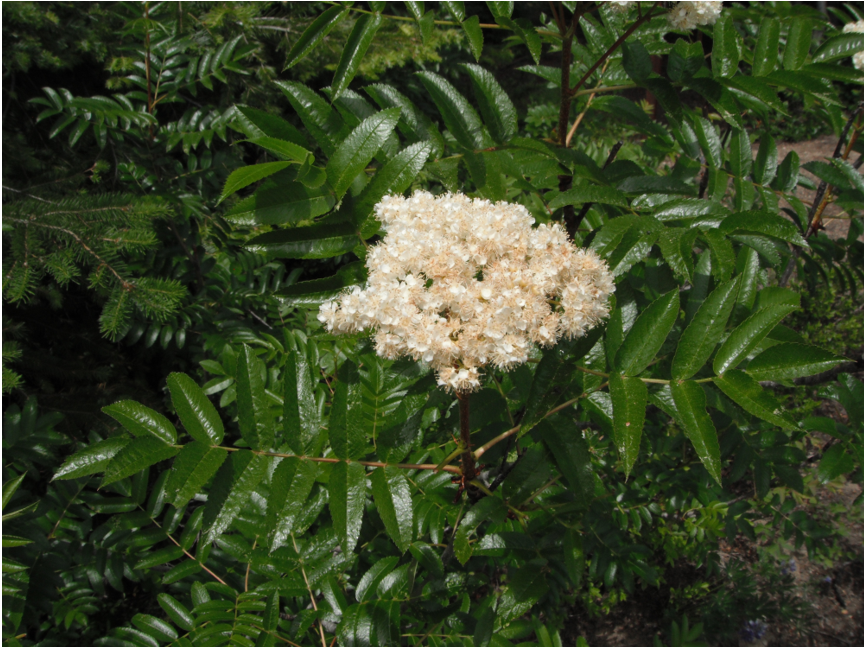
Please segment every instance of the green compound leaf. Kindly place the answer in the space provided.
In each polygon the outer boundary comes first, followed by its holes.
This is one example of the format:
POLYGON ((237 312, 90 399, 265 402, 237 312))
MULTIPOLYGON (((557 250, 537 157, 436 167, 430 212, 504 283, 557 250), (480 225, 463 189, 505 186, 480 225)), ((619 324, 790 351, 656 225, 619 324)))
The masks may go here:
POLYGON ((125 400, 103 407, 102 411, 116 420, 135 436, 140 437, 151 437, 159 440, 164 443, 171 444, 176 443, 177 437, 176 430, 171 422, 157 412, 135 401, 125 400))
POLYGON ((779 46, 780 24, 778 19, 772 17, 762 20, 760 25, 758 38, 754 52, 752 70, 752 76, 757 77, 766 76, 776 69, 778 61, 779 51, 779 46))
POLYGON ((712 70, 717 77, 733 77, 737 71, 740 59, 739 38, 733 22, 733 17, 726 12, 715 24, 713 30, 713 45, 711 57, 712 70))
POLYGON ((821 459, 817 469, 817 474, 820 482, 824 484, 834 480, 841 475, 852 471, 855 467, 855 462, 852 456, 846 453, 844 445, 839 444, 835 444, 826 451, 821 459))
POLYGON ((275 297, 285 304, 296 305, 320 305, 326 301, 336 298, 343 293, 345 288, 364 283, 367 278, 365 264, 360 261, 355 261, 340 268, 336 275, 325 278, 299 282, 285 288, 280 289, 274 293, 275 297))
POLYGON ((220 445, 224 435, 224 427, 221 419, 216 409, 204 393, 203 389, 187 375, 182 373, 173 373, 168 376, 167 383, 173 404, 177 414, 186 430, 195 440, 208 445, 220 445))
POLYGON ((228 456, 228 452, 224 449, 210 446, 209 442, 193 441, 182 448, 179 454, 175 459, 166 489, 169 495, 174 497, 172 503, 177 508, 181 508, 196 494, 201 491, 217 471, 228 456))
POLYGON ((265 475, 270 458, 253 453, 247 450, 242 450, 232 453, 229 461, 224 462, 216 475, 204 509, 203 523, 204 535, 203 543, 211 543, 224 533, 246 504, 254 491, 265 475))
POLYGON ((690 440, 703 464, 717 483, 721 484, 720 450, 716 430, 713 423, 706 410, 707 401, 703 386, 692 381, 677 382, 673 380, 670 385, 672 397, 685 433, 690 440))
POLYGON ((647 403, 647 386, 640 378, 623 377, 616 373, 609 375, 609 386, 613 410, 613 425, 614 439, 623 460, 625 477, 629 476, 638 457, 647 403))
POLYGON ((477 65, 469 64, 464 64, 460 66, 467 71, 471 77, 474 87, 475 94, 484 122, 493 138, 498 143, 504 143, 516 135, 518 127, 516 109, 509 97, 491 73, 477 65))
POLYGON ((292 67, 315 48, 332 29, 343 19, 347 16, 350 11, 349 7, 334 6, 323 13, 306 29, 290 50, 286 58, 285 69, 292 67))
POLYGON ((175 624, 188 631, 192 630, 194 626, 194 618, 187 608, 173 597, 166 593, 160 593, 157 597, 158 603, 175 624))
POLYGON ((550 209, 557 209, 564 206, 588 203, 594 203, 607 204, 620 207, 627 208, 628 204, 627 199, 624 193, 612 187, 607 187, 596 185, 585 185, 568 190, 559 194, 550 201, 549 206, 550 209))
POLYGON ((864 34, 856 33, 846 33, 834 36, 825 41, 816 51, 813 57, 813 63, 819 63, 826 62, 851 56, 864 48, 864 34))
POLYGON ((679 295, 677 287, 651 303, 637 318, 614 358, 615 367, 625 376, 635 376, 642 372, 654 358, 677 320, 679 309, 679 295))
POLYGON ((790 429, 795 427, 794 423, 786 417, 781 404, 770 394, 764 391, 757 381, 742 371, 736 370, 728 370, 721 376, 712 381, 731 399, 749 413, 778 426, 790 429))
POLYGON ((365 468, 357 463, 350 463, 340 462, 333 465, 330 476, 329 499, 329 507, 335 531, 341 542, 344 551, 353 551, 359 537, 366 500, 366 475, 365 468))
POLYGON ((705 300, 697 311, 693 319, 681 335, 671 369, 673 379, 682 380, 690 378, 704 366, 722 335, 737 298, 739 278, 736 278, 717 287, 705 300))
POLYGON ((151 436, 134 439, 123 447, 109 462, 100 488, 141 471, 154 464, 172 457, 178 453, 179 449, 151 436))
POLYGON ((429 142, 417 142, 402 150, 377 171, 370 182, 357 198, 354 209, 354 217, 360 229, 361 237, 366 238, 370 237, 378 231, 380 224, 372 215, 374 207, 385 195, 396 195, 400 194, 410 187, 417 175, 423 168, 433 149, 433 144, 429 142))
POLYGON ((421 81, 439 110, 446 126, 460 145, 470 150, 488 148, 492 143, 485 131, 480 117, 467 100, 457 91, 455 87, 442 77, 431 72, 424 71, 417 73, 421 81))
POLYGON ((272 416, 270 414, 268 397, 265 392, 265 386, 263 378, 263 365, 249 346, 244 344, 238 358, 236 380, 238 412, 238 424, 241 435, 253 450, 270 450, 274 441, 274 432, 272 416))
POLYGON ((462 27, 467 37, 470 48, 475 60, 479 62, 482 52, 484 41, 483 32, 480 26, 479 16, 475 15, 468 18, 462 22, 462 27))
POLYGON ((312 380, 310 367, 305 355, 299 352, 287 353, 283 376, 283 438, 295 453, 302 455, 309 451, 318 435, 321 422, 315 396, 314 384, 312 380))
POLYGON ((784 317, 799 308, 791 305, 777 305, 763 308, 757 311, 742 322, 729 336, 721 346, 716 355, 713 364, 714 374, 721 375, 728 370, 733 368, 745 358, 772 330, 784 317))
POLYGON ((270 547, 270 553, 289 543, 291 534, 312 490, 318 472, 315 463, 291 457, 282 460, 276 468, 271 479, 270 494, 267 500, 267 527, 272 536, 270 547))
POLYGON ((297 128, 278 116, 247 106, 237 105, 236 123, 242 131, 251 139, 259 137, 269 137, 293 143, 307 150, 309 145, 305 137, 297 128))
POLYGON ((401 552, 405 553, 413 539, 413 510, 410 489, 406 478, 400 469, 387 467, 374 470, 371 476, 372 493, 379 514, 384 524, 388 534, 401 552))
POLYGON ((226 181, 222 194, 217 204, 221 203, 228 197, 238 191, 258 181, 276 173, 290 166, 294 162, 284 161, 270 162, 245 167, 238 169, 231 173, 226 181))
POLYGON ((536 430, 548 450, 560 473, 572 489, 577 498, 585 502, 586 506, 593 497, 594 489, 594 477, 592 471, 590 450, 581 430, 571 418, 557 415, 550 418, 546 418, 537 425, 536 430))
POLYGON ((350 251, 361 242, 353 224, 343 222, 335 224, 323 223, 310 226, 276 230, 259 235, 248 242, 246 248, 252 251, 265 254, 268 259, 287 258, 310 259, 321 259, 335 257, 350 251))
POLYGON ((366 445, 362 408, 362 388, 359 380, 355 378, 350 384, 342 380, 337 380, 333 401, 329 429, 329 437, 334 456, 341 459, 359 459, 365 455, 366 445))
POLYGON ((805 63, 810 49, 813 29, 811 21, 805 18, 793 18, 786 41, 786 46, 783 58, 783 66, 785 70, 793 71, 801 69, 805 63))
POLYGON ((397 108, 391 108, 372 115, 359 124, 334 152, 327 165, 326 170, 328 180, 337 197, 341 198, 351 185, 357 175, 363 171, 396 127, 401 110, 397 108))
POLYGON ((338 144, 347 134, 347 129, 340 115, 322 97, 305 85, 295 82, 287 82, 277 81, 276 84, 286 96, 301 119, 304 125, 327 156, 332 156, 338 144))
POLYGON ((361 62, 375 35, 383 22, 383 17, 379 13, 371 14, 362 14, 355 24, 343 48, 341 57, 332 81, 332 101, 336 100, 348 86, 358 70, 361 62))
POLYGON ((828 351, 816 347, 795 343, 782 343, 771 347, 761 353, 747 365, 746 372, 756 380, 789 380, 816 374, 829 370, 845 360, 828 351))
POLYGON ((115 455, 119 452, 131 441, 127 438, 121 437, 113 437, 92 444, 77 452, 67 459, 54 475, 55 480, 73 479, 94 474, 103 471, 115 455))

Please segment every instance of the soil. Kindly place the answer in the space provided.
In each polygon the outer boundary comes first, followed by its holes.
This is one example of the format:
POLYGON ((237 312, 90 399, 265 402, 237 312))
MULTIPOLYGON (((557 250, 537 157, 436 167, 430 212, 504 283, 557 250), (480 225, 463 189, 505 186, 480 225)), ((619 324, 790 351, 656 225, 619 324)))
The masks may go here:
MULTIPOLYGON (((838 139, 833 135, 826 135, 819 138, 804 142, 777 142, 778 161, 782 161, 788 153, 793 150, 798 154, 801 166, 809 162, 818 160, 823 161, 833 156, 838 139)), ((835 204, 829 204, 823 214, 824 231, 831 238, 836 239, 845 237, 849 229, 849 215, 835 204)), ((812 202, 815 191, 798 187, 796 195, 808 205, 812 202)), ((818 185, 820 180, 807 171, 802 169, 802 174, 810 178, 818 185)), ((754 157, 758 149, 757 145, 753 151, 754 157)))
MULTIPOLYGON (((842 541, 846 553, 857 555, 854 559, 835 563, 810 560, 804 549, 789 553, 786 558, 795 560, 794 580, 796 593, 809 609, 801 630, 785 625, 769 626, 765 636, 757 642, 731 641, 722 642, 711 636, 703 636, 709 645, 719 647, 746 645, 762 647, 864 647, 864 526, 847 519, 844 525, 846 536, 842 541)), ((583 608, 573 608, 563 633, 563 644, 573 646, 581 635, 590 647, 653 647, 655 636, 659 635, 664 645, 669 645, 667 613, 671 590, 704 579, 704 572, 682 562, 665 572, 666 581, 658 588, 637 589, 629 599, 616 605, 609 614, 593 617, 583 608)), ((812 505, 798 507, 810 513, 823 513, 839 503, 849 511, 854 501, 861 493, 861 487, 850 482, 839 486, 833 484, 820 489, 812 505)), ((802 165, 813 160, 824 160, 833 156, 837 140, 831 135, 804 142, 778 142, 778 160, 782 160, 790 150, 796 151, 802 165)), ((719 554, 724 565, 734 558, 752 566, 758 561, 757 545, 740 535, 731 546, 724 539, 719 542, 719 554)), ((833 239, 846 237, 849 229, 849 216, 835 204, 829 204, 823 215, 824 232, 833 239)), ((844 422, 845 412, 832 401, 827 401, 814 415, 824 415, 844 422)), ((799 187, 796 195, 808 204, 812 202, 815 192, 799 187)), ((828 438, 814 437, 814 443, 821 446, 828 438)), ((805 170, 801 170, 818 185, 819 180, 805 170)), ((697 612, 689 614, 691 622, 696 622, 697 612)))

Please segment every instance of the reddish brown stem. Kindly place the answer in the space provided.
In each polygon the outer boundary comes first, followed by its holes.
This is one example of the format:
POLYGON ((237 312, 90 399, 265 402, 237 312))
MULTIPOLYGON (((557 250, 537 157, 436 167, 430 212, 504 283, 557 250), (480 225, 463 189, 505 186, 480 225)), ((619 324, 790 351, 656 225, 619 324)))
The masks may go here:
POLYGON ((464 393, 462 394, 456 394, 459 400, 460 412, 460 427, 461 443, 463 447, 462 460, 462 476, 465 483, 469 482, 475 478, 476 471, 475 466, 475 459, 471 450, 470 427, 470 393, 464 393))

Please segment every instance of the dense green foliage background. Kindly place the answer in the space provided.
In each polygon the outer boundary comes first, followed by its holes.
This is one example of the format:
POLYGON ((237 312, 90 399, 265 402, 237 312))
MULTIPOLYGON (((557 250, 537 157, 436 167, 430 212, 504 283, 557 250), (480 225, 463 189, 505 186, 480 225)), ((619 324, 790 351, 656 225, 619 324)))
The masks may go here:
POLYGON ((745 621, 795 622, 806 631, 807 611, 780 565, 798 547, 820 560, 856 560, 832 514, 815 507, 817 489, 863 479, 864 385, 851 374, 861 368, 862 207, 860 74, 848 60, 864 47, 864 35, 839 33, 856 16, 854 7, 825 16, 801 4, 760 3, 726 6, 718 23, 689 32, 672 32, 659 2, 616 13, 605 3, 18 3, 3 3, 3 507, 3 641, 11 645, 385 645, 562 645, 568 613, 602 614, 646 588, 663 597, 670 645, 734 644, 745 621), (523 203, 538 222, 562 221, 575 241, 605 257, 616 278, 615 306, 607 324, 586 337, 534 352, 531 362, 507 374, 489 370, 483 389, 471 395, 470 433, 480 472, 474 483, 461 483, 459 405, 421 364, 381 360, 366 336, 329 336, 316 319, 318 304, 365 279, 365 251, 383 236, 371 208, 385 195, 418 189, 523 203), (794 152, 780 160, 775 141, 803 109, 811 132, 831 132, 841 142, 833 159, 802 165, 794 152), (766 570, 755 585, 745 564, 720 560, 717 542, 740 536, 759 545, 766 570), (830 202, 851 216, 848 236, 831 240, 820 231, 821 206, 830 202), (827 418, 815 409, 836 400, 844 415, 827 418), (817 191, 808 205, 798 187, 817 191))

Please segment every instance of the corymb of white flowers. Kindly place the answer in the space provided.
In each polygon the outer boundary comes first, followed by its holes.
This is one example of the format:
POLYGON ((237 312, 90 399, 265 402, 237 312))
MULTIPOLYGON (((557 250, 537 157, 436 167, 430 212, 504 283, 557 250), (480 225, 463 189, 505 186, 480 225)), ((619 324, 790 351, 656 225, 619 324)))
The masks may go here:
POLYGON ((434 195, 420 191, 409 197, 386 196, 374 209, 387 234, 384 240, 370 249, 367 256, 368 282, 365 288, 356 287, 321 306, 318 317, 333 333, 350 333, 374 328, 377 354, 390 360, 404 355, 428 363, 437 373, 439 386, 465 394, 480 387, 480 368, 491 364, 505 371, 527 361, 533 345, 550 346, 562 337, 581 337, 609 314, 608 299, 615 286, 605 263, 593 251, 575 248, 560 225, 532 227, 533 219, 522 205, 468 198, 462 194, 434 195))
MULTIPOLYGON (((690 30, 702 25, 714 24, 722 11, 722 0, 687 0, 678 2, 670 3, 672 6, 667 15, 668 21, 673 28, 683 30, 690 30)), ((621 12, 627 11, 633 5, 638 3, 631 0, 612 0, 611 5, 614 10, 621 12)))

